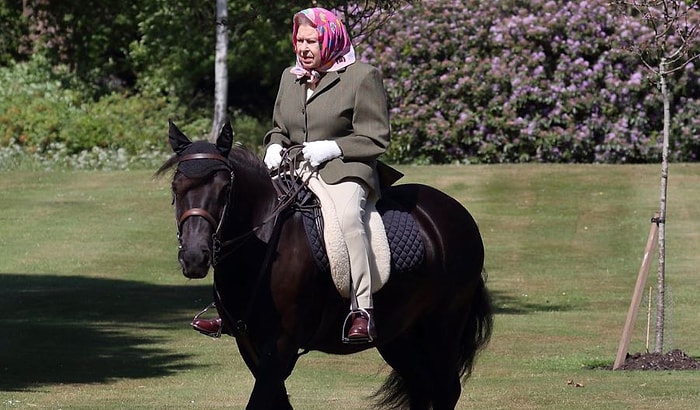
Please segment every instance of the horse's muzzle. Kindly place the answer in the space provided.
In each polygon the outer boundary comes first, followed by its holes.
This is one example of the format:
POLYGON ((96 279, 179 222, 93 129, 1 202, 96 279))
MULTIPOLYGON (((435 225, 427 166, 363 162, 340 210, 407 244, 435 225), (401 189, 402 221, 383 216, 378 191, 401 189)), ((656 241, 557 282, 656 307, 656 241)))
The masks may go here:
POLYGON ((211 265, 211 250, 207 248, 181 248, 178 254, 178 259, 185 277, 192 279, 200 279, 206 277, 207 274, 211 265))

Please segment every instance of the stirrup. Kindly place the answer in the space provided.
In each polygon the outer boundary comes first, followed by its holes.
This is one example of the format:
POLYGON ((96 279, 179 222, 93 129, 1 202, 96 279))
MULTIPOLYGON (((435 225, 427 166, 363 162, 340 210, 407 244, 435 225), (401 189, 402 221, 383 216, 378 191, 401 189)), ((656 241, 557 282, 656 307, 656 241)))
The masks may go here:
POLYGON ((220 338, 222 333, 223 323, 219 328, 217 332, 207 332, 194 328, 194 322, 207 312, 210 308, 215 308, 216 306, 215 302, 214 301, 194 316, 191 322, 192 327, 202 334, 214 338, 220 338))
POLYGON ((374 342, 375 337, 373 336, 374 332, 374 320, 372 316, 368 313, 366 309, 362 308, 358 308, 354 310, 351 310, 345 318, 342 330, 341 339, 342 343, 349 344, 365 344, 374 342), (352 339, 347 337, 347 334, 351 326, 355 315, 360 313, 364 314, 368 319, 368 339, 352 339))

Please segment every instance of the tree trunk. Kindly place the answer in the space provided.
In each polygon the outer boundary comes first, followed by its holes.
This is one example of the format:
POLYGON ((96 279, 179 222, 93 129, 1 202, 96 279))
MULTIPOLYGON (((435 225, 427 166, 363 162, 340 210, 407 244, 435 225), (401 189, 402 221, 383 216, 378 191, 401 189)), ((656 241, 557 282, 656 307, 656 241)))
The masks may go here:
POLYGON ((227 0, 216 0, 216 45, 215 68, 215 94, 214 115, 210 140, 215 141, 222 126, 226 118, 228 85, 227 60, 228 41, 227 0))
POLYGON ((659 258, 657 280, 657 303, 655 353, 663 353, 665 318, 665 229, 667 197, 668 171, 668 157, 670 126, 670 94, 666 83, 667 67, 667 61, 662 57, 659 68, 659 74, 663 104, 663 134, 662 157, 661 182, 661 187, 659 217, 659 231, 658 238, 659 258))

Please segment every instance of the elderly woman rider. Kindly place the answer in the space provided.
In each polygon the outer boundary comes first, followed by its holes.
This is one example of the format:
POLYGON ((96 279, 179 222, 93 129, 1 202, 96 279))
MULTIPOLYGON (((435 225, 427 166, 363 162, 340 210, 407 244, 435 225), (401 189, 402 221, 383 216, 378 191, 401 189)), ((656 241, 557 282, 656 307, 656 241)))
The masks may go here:
MULTIPOLYGON (((375 67, 356 60, 354 48, 344 25, 334 13, 321 8, 308 8, 294 15, 292 39, 296 55, 296 64, 283 72, 273 112, 273 127, 264 137, 266 166, 271 170, 280 167, 283 149, 302 145, 303 158, 313 167, 317 167, 318 173, 314 175, 332 198, 348 249, 351 275, 356 301, 346 340, 355 343, 371 341, 373 337, 372 318, 371 272, 376 269, 365 228, 369 215, 380 194, 376 159, 387 150, 390 139, 389 113, 381 75, 375 67)), ((213 321, 200 320, 199 325, 209 328, 213 321)), ((194 322, 194 328, 202 331, 194 322)))
POLYGON ((318 167, 318 177, 334 202, 350 257, 350 270, 358 309, 346 336, 352 341, 365 341, 370 339, 369 323, 373 307, 371 291, 371 271, 377 269, 370 251, 365 227, 371 210, 380 194, 376 159, 388 148, 390 136, 389 116, 385 92, 379 71, 370 65, 357 61, 350 38, 341 20, 330 11, 320 8, 302 10, 294 16, 292 38, 296 54, 296 65, 283 73, 273 113, 273 127, 265 136, 266 151, 265 162, 270 169, 280 166, 282 148, 303 144, 303 156, 314 167, 318 167))

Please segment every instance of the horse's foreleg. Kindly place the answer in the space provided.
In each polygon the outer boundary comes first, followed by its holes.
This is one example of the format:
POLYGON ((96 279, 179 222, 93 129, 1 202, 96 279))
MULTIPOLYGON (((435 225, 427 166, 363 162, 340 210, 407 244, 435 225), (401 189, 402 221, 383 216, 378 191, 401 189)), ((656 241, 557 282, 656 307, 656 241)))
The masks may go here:
POLYGON ((277 343, 273 343, 264 349, 260 358, 256 373, 256 380, 246 409, 256 410, 261 409, 293 409, 289 401, 285 385, 285 380, 289 373, 290 361, 288 354, 280 354, 280 350, 277 343))

